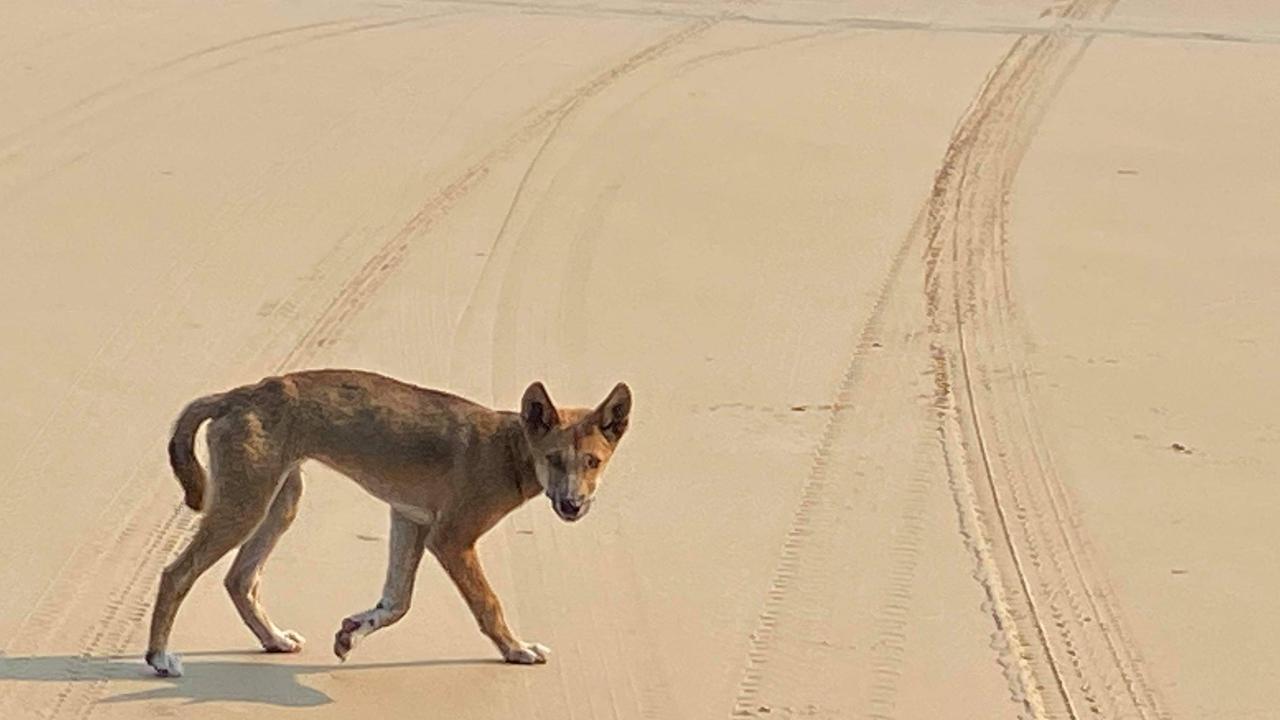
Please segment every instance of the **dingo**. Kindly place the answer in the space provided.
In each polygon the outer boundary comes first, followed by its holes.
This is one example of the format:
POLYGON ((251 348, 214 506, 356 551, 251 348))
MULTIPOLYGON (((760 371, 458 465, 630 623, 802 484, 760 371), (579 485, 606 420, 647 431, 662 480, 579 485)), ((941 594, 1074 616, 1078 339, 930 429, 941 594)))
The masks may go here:
POLYGON ((628 387, 620 382, 596 409, 556 409, 542 383, 532 383, 524 393, 519 413, 492 410, 448 393, 416 387, 378 374, 351 370, 319 370, 293 373, 195 400, 178 417, 169 446, 170 463, 191 509, 205 512, 200 527, 184 551, 163 571, 152 619, 146 662, 162 677, 182 674, 180 659, 166 650, 177 609, 197 578, 234 547, 241 546, 224 583, 240 615, 267 652, 298 652, 304 638, 274 625, 257 599, 263 562, 294 519, 302 491, 301 461, 312 458, 346 475, 391 507, 389 562, 381 598, 374 608, 343 619, 332 649, 343 660, 359 639, 402 618, 409 608, 415 576, 424 548, 431 551, 457 586, 482 630, 509 663, 545 663, 550 651, 544 646, 519 640, 505 622, 501 605, 484 576, 474 546, 478 538, 525 501, 545 492, 560 519, 575 521, 587 514, 602 471, 626 429, 632 401, 628 387), (193 453, 195 433, 209 419, 210 482, 193 453))

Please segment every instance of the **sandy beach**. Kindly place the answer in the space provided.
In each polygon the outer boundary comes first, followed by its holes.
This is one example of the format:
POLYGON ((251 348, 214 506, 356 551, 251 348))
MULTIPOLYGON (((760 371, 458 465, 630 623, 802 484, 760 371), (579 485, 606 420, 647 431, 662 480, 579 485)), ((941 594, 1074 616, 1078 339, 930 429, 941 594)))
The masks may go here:
POLYGON ((7 390, 0 428, 0 718, 371 718, 1071 720, 1241 720, 1279 717, 1279 509, 1280 224, 1280 6, 1262 2, 826 0, 246 2, 51 3, 17 0, 0 5, 0 370, 7 390), (478 550, 514 628, 555 651, 546 666, 505 666, 439 566, 424 561, 410 615, 337 662, 329 647, 342 618, 377 601, 387 556, 387 508, 322 464, 307 463, 301 514, 269 562, 261 591, 273 617, 311 640, 298 655, 262 654, 221 586, 229 556, 201 579, 183 605, 171 643, 187 664, 183 678, 157 679, 141 661, 159 574, 198 526, 165 462, 171 423, 188 400, 290 370, 360 367, 511 410, 534 379, 566 405, 591 405, 622 380, 635 392, 633 419, 589 517, 569 526, 536 498, 483 538, 478 550))

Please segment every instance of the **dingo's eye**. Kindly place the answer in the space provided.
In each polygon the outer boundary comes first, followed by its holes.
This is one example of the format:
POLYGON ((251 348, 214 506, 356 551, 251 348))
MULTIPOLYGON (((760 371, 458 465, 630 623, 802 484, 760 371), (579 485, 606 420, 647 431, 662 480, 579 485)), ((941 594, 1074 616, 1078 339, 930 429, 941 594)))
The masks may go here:
POLYGON ((593 469, 598 468, 600 464, 600 459, 596 456, 592 454, 588 454, 586 457, 586 464, 588 468, 593 469))
POLYGON ((556 453, 546 455, 546 458, 550 466, 554 469, 561 472, 565 470, 564 462, 561 456, 556 453))

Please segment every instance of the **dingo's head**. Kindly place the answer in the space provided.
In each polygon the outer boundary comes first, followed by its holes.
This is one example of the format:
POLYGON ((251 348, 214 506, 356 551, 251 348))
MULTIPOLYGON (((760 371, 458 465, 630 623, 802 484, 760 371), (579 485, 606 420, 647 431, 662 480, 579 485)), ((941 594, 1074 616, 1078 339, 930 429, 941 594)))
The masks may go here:
POLYGON ((620 382, 596 409, 556 409, 544 386, 536 381, 525 391, 521 405, 521 418, 531 450, 537 479, 561 519, 571 522, 579 519, 587 513, 604 468, 626 429, 632 402, 629 387, 620 382))

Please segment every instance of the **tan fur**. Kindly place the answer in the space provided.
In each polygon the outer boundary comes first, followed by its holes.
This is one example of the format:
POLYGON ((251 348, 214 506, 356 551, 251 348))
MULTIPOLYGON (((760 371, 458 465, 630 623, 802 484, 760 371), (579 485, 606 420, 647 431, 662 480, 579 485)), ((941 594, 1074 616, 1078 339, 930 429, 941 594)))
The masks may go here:
POLYGON ((233 548, 241 548, 224 582, 242 619, 268 652, 297 652, 304 638, 272 624, 258 598, 262 566, 295 517, 302 490, 301 462, 312 458, 346 475, 391 507, 390 557, 381 599, 374 608, 345 618, 335 636, 334 653, 343 660, 361 637, 398 621, 408 611, 419 560, 428 549, 452 578, 482 630, 510 663, 544 663, 549 652, 544 646, 520 641, 506 624, 500 603, 485 578, 474 548, 477 539, 513 510, 538 494, 546 494, 562 520, 578 520, 588 511, 602 471, 627 426, 631 403, 630 389, 620 383, 596 409, 556 409, 540 382, 528 387, 519 413, 492 410, 451 394, 417 387, 377 374, 351 370, 321 370, 292 373, 193 401, 178 418, 169 447, 171 467, 184 490, 186 505, 206 513, 190 544, 163 572, 152 619, 147 661, 161 675, 181 675, 181 661, 166 650, 177 609, 197 578, 233 548), (194 437, 200 424, 209 420, 210 479, 194 456, 194 437))

